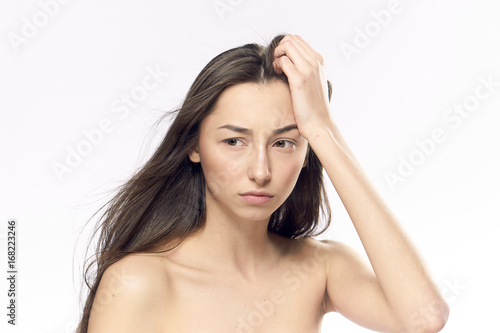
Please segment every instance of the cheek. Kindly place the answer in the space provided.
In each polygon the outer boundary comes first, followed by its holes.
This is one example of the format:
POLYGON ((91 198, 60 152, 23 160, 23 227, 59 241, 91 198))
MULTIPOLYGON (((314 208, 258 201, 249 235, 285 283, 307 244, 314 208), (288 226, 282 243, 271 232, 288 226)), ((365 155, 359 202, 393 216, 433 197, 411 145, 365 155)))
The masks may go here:
POLYGON ((288 195, 293 189, 300 173, 304 162, 303 158, 297 157, 299 158, 287 159, 283 159, 276 163, 276 167, 273 173, 273 177, 281 183, 283 187, 284 192, 288 195))
POLYGON ((240 178, 241 168, 240 164, 233 158, 222 152, 213 146, 205 146, 200 143, 200 148, 201 164, 207 185, 212 192, 217 192, 235 183, 233 179, 240 178))

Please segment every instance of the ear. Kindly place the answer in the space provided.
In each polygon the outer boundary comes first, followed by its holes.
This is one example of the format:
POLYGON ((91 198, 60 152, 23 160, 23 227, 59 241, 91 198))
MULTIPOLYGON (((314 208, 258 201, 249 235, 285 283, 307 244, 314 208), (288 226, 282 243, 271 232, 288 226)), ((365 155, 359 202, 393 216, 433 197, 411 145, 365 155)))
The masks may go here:
POLYGON ((200 163, 200 156, 198 146, 197 144, 196 147, 189 153, 189 157, 192 162, 195 163, 200 163))

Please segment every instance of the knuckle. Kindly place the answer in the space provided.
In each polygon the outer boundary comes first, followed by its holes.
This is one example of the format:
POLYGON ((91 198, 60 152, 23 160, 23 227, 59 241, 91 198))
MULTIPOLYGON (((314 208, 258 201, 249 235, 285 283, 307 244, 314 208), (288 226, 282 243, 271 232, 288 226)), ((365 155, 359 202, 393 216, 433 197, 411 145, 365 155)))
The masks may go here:
POLYGON ((280 42, 280 44, 285 44, 290 41, 291 38, 290 35, 286 35, 285 38, 284 36, 280 42))
POLYGON ((308 67, 304 72, 304 77, 307 78, 315 77, 318 70, 318 63, 315 63, 312 67, 308 67))
POLYGON ((283 40, 282 43, 283 47, 286 47, 290 45, 291 44, 291 40, 289 39, 285 39, 287 40, 283 40))
POLYGON ((301 86, 305 85, 307 81, 307 77, 304 75, 297 75, 296 79, 296 83, 300 86, 301 86))

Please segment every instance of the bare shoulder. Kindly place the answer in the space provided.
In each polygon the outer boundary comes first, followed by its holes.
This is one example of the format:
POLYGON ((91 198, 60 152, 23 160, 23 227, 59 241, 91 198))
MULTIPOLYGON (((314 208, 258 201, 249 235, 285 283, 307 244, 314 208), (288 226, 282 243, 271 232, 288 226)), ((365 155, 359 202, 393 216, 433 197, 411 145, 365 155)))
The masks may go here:
POLYGON ((324 261, 328 275, 330 279, 336 279, 339 283, 343 278, 351 279, 355 276, 369 277, 373 278, 373 273, 366 258, 365 258, 351 247, 344 243, 332 240, 323 240, 319 241, 316 241, 316 247, 317 257, 324 261))
POLYGON ((362 256, 353 249, 353 248, 346 244, 339 241, 331 240, 321 240, 316 242, 320 243, 317 246, 321 249, 319 250, 324 254, 326 259, 331 263, 334 261, 345 261, 343 260, 351 261, 355 261, 357 262, 361 260, 362 256))
POLYGON ((104 272, 98 287, 91 311, 88 333, 113 332, 124 332, 155 331, 161 327, 160 315, 165 309, 168 292, 168 281, 165 271, 162 257, 148 254, 134 254, 126 257, 108 267, 104 272))
POLYGON ((341 242, 333 240, 320 240, 309 237, 305 237, 307 238, 293 239, 290 248, 294 249, 295 252, 308 256, 312 256, 316 259, 319 260, 327 265, 334 263, 340 264, 341 261, 357 261, 361 258, 357 252, 349 246, 341 242))

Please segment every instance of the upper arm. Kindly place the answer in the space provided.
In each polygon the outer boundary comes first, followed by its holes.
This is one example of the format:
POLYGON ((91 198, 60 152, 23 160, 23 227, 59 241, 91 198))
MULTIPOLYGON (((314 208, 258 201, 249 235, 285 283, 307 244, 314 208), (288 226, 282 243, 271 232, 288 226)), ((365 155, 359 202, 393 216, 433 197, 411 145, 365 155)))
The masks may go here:
POLYGON ((332 241, 322 241, 326 252, 325 261, 327 272, 327 289, 326 312, 336 311, 355 323, 373 330, 385 332, 397 332, 400 326, 391 311, 376 276, 370 266, 366 264, 354 250, 347 246, 341 243, 332 241))
POLYGON ((155 332, 160 331, 161 307, 159 300, 165 297, 157 297, 165 289, 162 285, 158 267, 154 267, 147 259, 138 257, 127 257, 109 266, 105 271, 100 281, 92 307, 89 320, 88 333, 110 333, 155 332))

